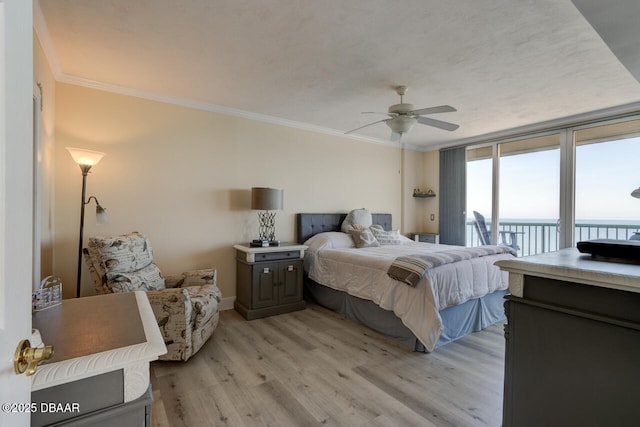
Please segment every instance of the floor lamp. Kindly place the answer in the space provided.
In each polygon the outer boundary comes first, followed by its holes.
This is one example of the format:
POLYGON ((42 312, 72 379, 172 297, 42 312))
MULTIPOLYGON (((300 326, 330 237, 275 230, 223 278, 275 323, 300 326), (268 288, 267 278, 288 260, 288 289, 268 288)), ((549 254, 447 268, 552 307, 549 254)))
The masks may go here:
POLYGON ((83 239, 84 215, 85 205, 89 203, 93 199, 96 204, 96 218, 98 223, 104 223, 109 221, 106 211, 99 203, 95 196, 91 196, 86 200, 86 182, 87 176, 91 167, 99 162, 105 155, 105 153, 89 150, 69 147, 65 147, 69 152, 75 162, 79 165, 82 172, 82 189, 80 217, 79 243, 78 250, 77 280, 76 295, 79 299, 81 290, 81 271, 82 261, 83 239))

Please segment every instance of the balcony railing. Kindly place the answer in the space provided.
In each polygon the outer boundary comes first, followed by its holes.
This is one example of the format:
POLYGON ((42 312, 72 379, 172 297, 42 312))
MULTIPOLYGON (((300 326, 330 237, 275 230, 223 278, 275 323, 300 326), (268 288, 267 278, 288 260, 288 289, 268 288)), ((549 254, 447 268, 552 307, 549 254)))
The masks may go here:
MULTIPOLYGON (((559 250, 558 237, 558 227, 557 223, 533 222, 500 222, 500 231, 515 231, 517 235, 519 249, 518 256, 524 256, 559 250)), ((609 239, 624 240, 628 239, 636 233, 640 233, 640 225, 624 224, 605 224, 577 223, 575 227, 575 240, 579 241, 595 239, 609 239)), ((467 246, 477 246, 481 245, 478 234, 473 221, 467 221, 466 226, 466 232, 467 246)))

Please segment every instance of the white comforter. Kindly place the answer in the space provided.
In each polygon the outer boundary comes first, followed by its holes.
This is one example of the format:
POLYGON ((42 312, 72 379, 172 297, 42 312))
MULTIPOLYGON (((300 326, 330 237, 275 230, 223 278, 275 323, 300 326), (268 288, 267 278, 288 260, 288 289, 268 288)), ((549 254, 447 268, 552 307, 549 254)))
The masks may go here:
POLYGON ((389 245, 366 248, 355 248, 351 237, 343 233, 319 233, 306 242, 309 247, 305 256, 305 269, 311 279, 318 283, 376 303, 382 308, 394 312, 425 346, 428 351, 433 351, 443 330, 442 320, 438 312, 443 309, 508 287, 508 275, 493 264, 498 260, 512 258, 509 254, 491 255, 439 266, 429 270, 415 288, 390 278, 386 272, 395 257, 450 250, 457 246, 420 243, 403 238, 401 245, 389 245))

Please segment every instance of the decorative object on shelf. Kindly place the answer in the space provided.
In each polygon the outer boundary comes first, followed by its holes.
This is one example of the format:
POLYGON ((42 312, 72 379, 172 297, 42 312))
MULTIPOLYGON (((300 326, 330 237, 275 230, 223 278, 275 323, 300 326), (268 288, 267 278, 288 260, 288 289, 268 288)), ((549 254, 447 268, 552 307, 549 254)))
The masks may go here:
POLYGON ((251 246, 280 246, 280 241, 275 239, 275 210, 283 210, 283 190, 279 189, 262 187, 252 187, 251 209, 263 211, 258 213, 259 217, 259 239, 251 242, 251 246))
POLYGON ((34 311, 38 311, 61 304, 62 302, 62 282, 59 277, 51 276, 47 276, 41 281, 40 286, 32 295, 32 303, 34 311))
POLYGON ((76 295, 79 299, 81 291, 81 274, 82 258, 83 240, 84 214, 85 206, 93 199, 96 204, 96 219, 98 223, 108 223, 109 219, 105 209, 100 204, 98 200, 95 196, 91 196, 86 200, 86 182, 87 176, 92 166, 96 165, 105 155, 105 153, 84 149, 69 147, 65 147, 69 152, 73 159, 80 167, 82 174, 82 185, 81 202, 80 219, 79 242, 78 254, 77 275, 77 284, 76 295))
POLYGON ((433 192, 434 191, 430 189, 427 191, 422 191, 418 188, 415 188, 413 192, 413 197, 426 198, 430 197, 434 197, 437 195, 433 192))

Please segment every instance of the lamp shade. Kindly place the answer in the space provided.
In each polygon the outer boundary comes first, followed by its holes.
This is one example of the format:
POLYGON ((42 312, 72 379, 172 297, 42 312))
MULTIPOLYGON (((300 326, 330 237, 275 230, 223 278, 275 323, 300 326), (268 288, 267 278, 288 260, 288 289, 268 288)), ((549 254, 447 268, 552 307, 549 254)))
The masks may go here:
POLYGON ((85 165, 92 166, 98 163, 105 155, 105 153, 89 150, 77 148, 69 147, 65 147, 69 152, 75 162, 79 165, 85 165))
POLYGON ((386 120, 386 124, 395 132, 401 134, 407 133, 416 123, 418 119, 412 117, 399 116, 389 120, 386 120))
POLYGON ((105 208, 98 204, 97 203, 96 210, 96 217, 97 223, 102 224, 109 223, 110 219, 107 213, 105 208))
POLYGON ((252 187, 252 193, 251 208, 257 210, 281 210, 283 207, 283 190, 281 189, 258 187, 252 187))
POLYGON ((631 192, 631 196, 635 198, 639 198, 640 200, 640 187, 631 192))

